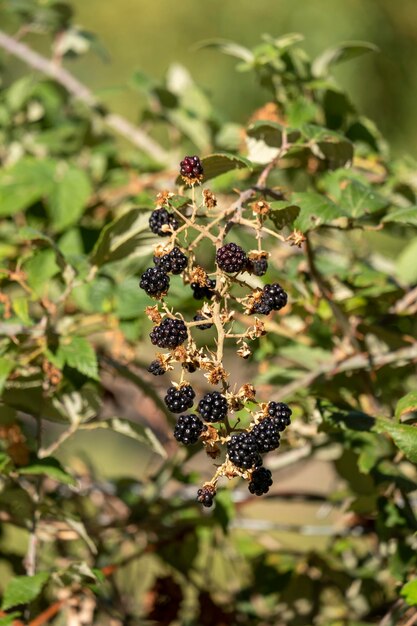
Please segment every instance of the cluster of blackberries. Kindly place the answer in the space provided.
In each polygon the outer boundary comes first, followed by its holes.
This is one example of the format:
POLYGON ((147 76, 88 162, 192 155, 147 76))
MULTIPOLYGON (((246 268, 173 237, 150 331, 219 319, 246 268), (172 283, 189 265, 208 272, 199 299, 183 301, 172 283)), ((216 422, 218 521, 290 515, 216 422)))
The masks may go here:
POLYGON ((169 387, 166 395, 164 399, 165 403, 170 411, 174 413, 180 413, 192 407, 194 403, 195 393, 191 385, 186 384, 179 387, 180 388, 173 387, 169 387))
POLYGON ((261 468, 263 462, 261 455, 278 448, 280 444, 280 433, 290 424, 291 410, 285 403, 271 402, 267 406, 267 416, 257 423, 250 431, 232 435, 227 446, 229 460, 239 468, 246 470, 254 469, 249 487, 250 491, 259 495, 267 492, 272 481, 270 472, 261 468))
POLYGON ((186 445, 196 444, 200 436, 208 427, 195 415, 191 414, 192 415, 181 415, 178 420, 174 430, 174 436, 177 441, 186 445))
POLYGON ((262 257, 257 259, 248 259, 246 265, 245 270, 250 273, 256 276, 263 276, 267 271, 268 267, 268 263, 266 257, 262 257))
POLYGON ((186 179, 186 182, 192 183, 201 181, 203 177, 204 172, 203 167, 200 160, 198 156, 186 156, 180 163, 180 173, 182 177, 186 179))
POLYGON ((149 296, 159 298, 168 292, 170 284, 170 279, 167 273, 180 274, 187 267, 188 261, 187 257, 178 247, 174 247, 169 253, 161 256, 154 256, 155 267, 149 268, 144 272, 140 280, 139 285, 149 296))
POLYGON ((159 360, 155 360, 150 363, 150 364, 147 371, 156 376, 158 376, 162 375, 166 372, 164 368, 159 360))
POLYGON ((278 311, 284 307, 287 303, 288 297, 284 289, 277 283, 265 285, 259 298, 254 302, 251 313, 258 313, 267 315, 273 311, 273 310, 278 311))

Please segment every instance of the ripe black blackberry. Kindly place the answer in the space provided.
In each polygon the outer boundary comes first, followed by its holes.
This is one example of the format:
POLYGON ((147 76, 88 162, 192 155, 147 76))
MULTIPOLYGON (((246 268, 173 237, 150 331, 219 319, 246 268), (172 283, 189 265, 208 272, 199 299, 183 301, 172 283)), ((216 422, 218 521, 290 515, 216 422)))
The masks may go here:
POLYGON ((181 176, 187 179, 199 181, 202 179, 204 172, 203 167, 200 160, 198 156, 186 156, 180 163, 180 172, 181 176))
POLYGON ((277 311, 283 308, 287 303, 288 295, 278 283, 268 284, 263 288, 261 297, 258 301, 254 303, 252 311, 255 313, 268 314, 273 310, 277 311))
POLYGON ((278 402, 270 401, 267 406, 267 410, 268 416, 272 418, 275 424, 278 431, 284 431, 287 426, 291 423, 291 419, 292 411, 287 404, 278 402))
POLYGON ((170 252, 164 255, 160 256, 154 256, 154 262, 157 267, 168 273, 170 272, 176 275, 180 274, 187 267, 188 261, 187 257, 178 247, 174 247, 170 252))
POLYGON ((146 269, 139 282, 139 286, 146 291, 147 294, 152 297, 160 297, 168 292, 170 281, 169 276, 161 268, 156 267, 146 269))
POLYGON ((174 387, 169 387, 166 395, 164 399, 165 403, 170 411, 174 413, 180 413, 192 407, 194 402, 195 393, 191 385, 186 384, 178 388, 174 387))
POLYGON ((207 485, 197 491, 197 501, 204 505, 203 506, 207 507, 211 507, 213 503, 213 501, 215 494, 214 488, 209 485, 207 485))
POLYGON ((189 415, 181 415, 178 420, 174 430, 174 436, 177 441, 186 445, 196 444, 202 432, 208 428, 203 423, 196 415, 191 414, 189 415))
POLYGON ((164 374, 165 373, 165 369, 164 368, 159 360, 155 360, 150 363, 150 364, 147 371, 156 376, 159 376, 164 374))
POLYGON ((269 491, 269 487, 273 484, 271 471, 263 467, 254 470, 251 477, 251 480, 248 487, 250 492, 255 495, 260 496, 268 492, 269 491))
MULTIPOLYGON (((208 323, 198 324, 196 327, 201 330, 205 330, 210 329, 213 325, 214 324, 210 322, 208 323)), ((194 321, 205 321, 207 318, 202 315, 201 313, 197 313, 193 318, 194 321)))
POLYGON ((160 208, 154 210, 151 214, 149 221, 149 225, 150 229, 153 233, 158 235, 162 237, 170 235, 172 230, 178 230, 178 223, 174 215, 170 213, 164 208, 160 208), (168 226, 168 229, 162 229, 163 226, 168 226))
POLYGON ((248 469, 255 467, 260 467, 262 464, 262 459, 260 455, 256 439, 251 433, 246 432, 233 435, 227 445, 228 454, 230 461, 239 468, 248 469))
POLYGON ((174 349, 186 341, 188 337, 187 327, 181 319, 165 318, 160 324, 154 327, 150 334, 150 337, 152 344, 165 349, 174 349))
POLYGON ((206 393, 200 401, 197 410, 205 421, 214 423, 222 420, 227 416, 228 406, 226 398, 219 392, 215 391, 215 392, 206 393))
POLYGON ((263 276, 267 271, 268 267, 268 263, 266 258, 260 258, 258 259, 248 259, 247 264, 245 269, 250 273, 256 276, 263 276))
POLYGON ((216 254, 216 261, 220 269, 226 272, 231 273, 239 272, 245 268, 247 261, 246 253, 240 246, 234 243, 229 243, 219 248, 216 254))
POLYGON ((213 278, 208 280, 209 285, 202 286, 195 282, 191 283, 191 287, 193 291, 193 296, 196 300, 209 299, 213 296, 216 285, 216 282, 213 278))
POLYGON ((252 428, 251 432, 257 442, 259 452, 264 453, 277 449, 280 444, 280 434, 274 419, 269 417, 265 418, 252 428))

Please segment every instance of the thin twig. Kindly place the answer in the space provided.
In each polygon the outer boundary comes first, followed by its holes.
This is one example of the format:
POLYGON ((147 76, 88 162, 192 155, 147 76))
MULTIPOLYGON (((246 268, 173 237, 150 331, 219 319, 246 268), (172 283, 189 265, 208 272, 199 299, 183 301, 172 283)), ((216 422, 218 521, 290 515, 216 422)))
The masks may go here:
POLYGON ((96 113, 101 115, 106 126, 123 137, 157 161, 163 163, 169 163, 169 155, 159 144, 142 130, 124 118, 116 114, 106 112, 103 107, 90 90, 77 79, 67 70, 36 52, 23 43, 18 41, 0 30, 0 47, 21 60, 34 69, 38 70, 64 87, 72 96, 81 101, 96 113))

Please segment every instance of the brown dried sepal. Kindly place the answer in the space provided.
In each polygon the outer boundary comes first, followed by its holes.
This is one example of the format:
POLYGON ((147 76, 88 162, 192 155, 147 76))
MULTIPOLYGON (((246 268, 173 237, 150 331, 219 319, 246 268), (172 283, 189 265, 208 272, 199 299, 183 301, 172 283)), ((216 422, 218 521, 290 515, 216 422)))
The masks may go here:
POLYGON ((205 367, 208 371, 205 376, 210 384, 215 385, 223 381, 227 380, 229 375, 226 371, 221 365, 217 365, 211 364, 211 366, 205 367))
POLYGON ((153 305, 155 306, 147 306, 145 309, 145 313, 147 316, 153 323, 158 324, 162 321, 162 317, 158 309, 158 305, 153 305))
POLYGON ((250 401, 255 402, 256 391, 255 386, 249 383, 245 383, 247 384, 242 385, 239 390, 237 394, 238 397, 243 399, 245 401, 250 401))
POLYGON ((239 476, 247 480, 249 476, 248 471, 240 469, 236 466, 227 458, 222 467, 222 475, 230 480, 238 476, 239 476))
POLYGON ((155 359, 165 371, 173 370, 174 369, 172 364, 173 358, 171 354, 170 353, 164 354, 160 353, 156 353, 155 359))
POLYGON ((255 318, 255 322, 253 326, 247 330, 247 335, 249 339, 253 340, 262 336, 266 334, 266 330, 265 325, 259 318, 255 318))
MULTIPOLYGON (((202 491, 209 493, 214 497, 216 493, 216 486, 209 482, 207 482, 202 485, 202 491)), ((204 501, 198 497, 197 500, 201 502, 204 501)))
POLYGON ((269 203, 263 200, 259 200, 257 201, 252 203, 251 206, 253 213, 257 215, 263 216, 267 216, 269 213, 271 208, 269 203))
POLYGON ((7 454, 8 454, 15 465, 22 466, 29 464, 29 450, 26 444, 26 438, 17 422, 0 426, 0 439, 4 440, 7 454))
POLYGON ((56 367, 45 358, 42 363, 42 369, 46 376, 47 387, 48 385, 57 386, 61 382, 62 378, 62 372, 56 367))
POLYGON ((252 352, 249 347, 247 343, 243 341, 240 347, 237 351, 237 355, 244 359, 248 359, 251 356, 252 352))
POLYGON ((262 292, 263 293, 261 289, 256 289, 255 291, 244 299, 242 303, 243 303, 245 308, 244 311, 247 315, 252 313, 254 309, 254 305, 261 300, 262 296, 262 292))
POLYGON ((164 191, 159 192, 156 197, 156 206, 159 207, 167 206, 169 203, 170 198, 174 196, 174 193, 167 190, 162 190, 164 191))
POLYGON ((201 174, 197 176, 191 176, 193 177, 181 175, 181 177, 185 184, 189 185, 187 186, 199 185, 203 179, 203 174, 201 174))
POLYGON ((196 266, 190 274, 189 279, 191 284, 192 283, 197 283, 200 287, 209 286, 209 278, 207 272, 200 266, 196 266))
POLYGON ((250 261, 257 261, 261 259, 268 259, 270 255, 267 251, 252 250, 250 251, 249 251, 247 255, 250 261))
POLYGON ((215 208, 217 205, 217 199, 213 193, 208 189, 204 189, 203 192, 203 198, 204 206, 206 206, 206 208, 211 209, 215 208))
POLYGON ((300 248, 301 248, 302 244, 306 241, 306 237, 305 236, 302 232, 298 230, 294 230, 285 240, 291 244, 292 246, 296 246, 300 248))
POLYGON ((3 318, 6 319, 10 318, 12 314, 11 307, 11 303, 10 298, 7 294, 0 292, 0 304, 3 304, 4 308, 3 313, 3 318))
POLYGON ((173 249, 173 245, 170 243, 166 244, 158 244, 154 249, 154 256, 159 258, 167 254, 173 249))

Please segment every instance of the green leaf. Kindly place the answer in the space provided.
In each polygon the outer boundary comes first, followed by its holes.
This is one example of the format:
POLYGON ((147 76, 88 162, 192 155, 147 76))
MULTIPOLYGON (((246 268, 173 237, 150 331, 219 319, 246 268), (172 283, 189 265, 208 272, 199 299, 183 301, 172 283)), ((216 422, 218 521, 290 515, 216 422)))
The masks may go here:
POLYGON ((287 135, 287 140, 292 143, 296 141, 300 136, 299 131, 286 129, 281 125, 276 122, 259 120, 251 124, 247 129, 246 141, 248 150, 248 156, 252 162, 261 164, 268 163, 276 157, 282 145, 283 132, 286 131, 287 135))
POLYGON ((54 185, 48 198, 47 205, 53 227, 58 231, 61 231, 77 222, 85 210, 87 202, 92 192, 92 187, 89 179, 86 173, 82 170, 71 165, 60 163, 56 170, 54 180, 54 185))
POLYGON ((40 250, 36 250, 33 255, 22 265, 27 275, 27 280, 29 285, 38 295, 42 296, 48 291, 50 284, 50 279, 54 277, 59 271, 59 268, 56 262, 56 255, 54 250, 48 249, 44 249, 40 250))
POLYGON ((6 610, 22 604, 26 604, 34 600, 39 594, 40 594, 50 575, 46 572, 40 572, 32 576, 16 576, 10 581, 5 590, 1 609, 6 610))
POLYGON ((284 227, 292 225, 295 220, 298 216, 300 212, 300 207, 293 204, 289 204, 284 201, 276 201, 271 203, 271 211, 268 216, 272 221, 278 230, 282 230, 284 227))
POLYGON ((15 619, 19 618, 20 614, 17 612, 13 612, 1 617, 0 618, 0 626, 13 626, 15 619))
POLYGON ((20 475, 44 475, 61 483, 73 486, 76 486, 76 481, 62 466, 58 460, 52 457, 48 457, 44 459, 39 459, 34 463, 30 465, 22 467, 16 470, 20 475))
POLYGON ((6 382, 9 375, 14 368, 16 364, 11 359, 5 356, 6 357, 0 357, 0 394, 3 390, 6 382))
POLYGON ((384 419, 378 419, 375 424, 374 431, 381 433, 386 433, 390 435, 396 445, 405 455, 408 459, 414 463, 417 463, 417 428, 407 425, 394 423, 384 419))
POLYGON ((388 204, 387 200, 375 192, 373 188, 369 186, 369 187, 357 181, 351 181, 342 192, 340 199, 340 204, 348 217, 358 218, 364 215, 372 213, 384 207, 388 204))
POLYGON ((115 417, 110 419, 92 423, 81 426, 81 430, 93 430, 98 428, 103 429, 109 429, 120 434, 131 438, 151 448, 157 454, 165 458, 167 457, 167 453, 153 432, 149 427, 138 424, 125 419, 115 417))
POLYGON ((92 255, 92 262, 97 265, 100 266, 110 262, 131 257, 145 256, 151 253, 154 245, 158 241, 158 237, 151 232, 149 228, 149 219, 150 213, 148 210, 132 209, 106 226, 103 230, 94 248, 92 255))
POLYGON ((25 157, 19 161, 13 166, 0 172, 0 216, 7 216, 12 215, 27 208, 40 199, 48 194, 52 187, 55 164, 53 161, 43 160, 39 160, 29 157, 25 157))
POLYGON ((232 56, 239 59, 249 63, 253 62, 254 56, 252 52, 248 49, 232 41, 224 39, 209 39, 198 43, 195 47, 198 51, 198 49, 210 48, 215 49, 227 55, 232 56))
POLYGON ((407 224, 417 226, 417 206, 411 206, 409 207, 404 207, 390 212, 384 217, 383 222, 394 222, 407 224))
POLYGON ((57 352, 58 358, 63 360, 64 363, 85 375, 95 380, 99 380, 97 360, 96 354, 92 346, 85 338, 74 336, 72 337, 61 337, 59 348, 57 352))
POLYGON ((219 153, 210 155, 202 159, 202 162, 204 170, 204 182, 217 177, 230 171, 237 169, 247 168, 252 169, 252 165, 250 161, 243 157, 227 153, 219 153))
POLYGON ((9 455, 4 452, 0 450, 0 472, 1 472, 8 466, 11 461, 9 455))
POLYGON ((404 414, 412 412, 417 411, 417 391, 412 391, 402 398, 398 402, 396 407, 395 416, 398 420, 404 414))
POLYGON ((413 285, 417 280, 417 265, 416 261, 417 255, 417 236, 408 243, 397 258, 396 263, 396 275, 401 281, 409 285, 413 285))
POLYGON ((323 195, 313 192, 301 192, 292 194, 292 203, 300 207, 300 213, 294 223, 295 228, 303 232, 316 229, 323 224, 327 224, 331 223, 336 219, 344 216, 343 211, 333 203, 330 199, 323 195))
POLYGON ((411 606, 417 605, 417 577, 407 583, 403 586, 400 593, 402 597, 404 597, 407 603, 411 606))
POLYGON ((312 65, 312 71, 315 76, 319 77, 327 74, 332 66, 369 53, 378 51, 378 47, 371 43, 360 41, 351 41, 349 42, 343 42, 333 47, 327 49, 319 56, 315 59, 312 65))

